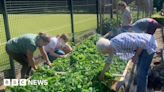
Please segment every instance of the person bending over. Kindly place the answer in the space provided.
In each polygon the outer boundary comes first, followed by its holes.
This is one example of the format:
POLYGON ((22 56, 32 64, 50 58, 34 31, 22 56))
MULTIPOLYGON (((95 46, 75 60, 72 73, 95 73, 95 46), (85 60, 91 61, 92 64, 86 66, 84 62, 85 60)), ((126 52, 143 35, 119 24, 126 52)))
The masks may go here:
POLYGON ((124 32, 126 33, 122 33, 116 36, 110 40, 104 38, 100 38, 96 43, 98 51, 99 51, 104 54, 108 54, 108 57, 105 64, 103 69, 99 77, 100 80, 103 80, 104 78, 104 73, 109 70, 109 67, 112 61, 112 57, 115 55, 119 56, 120 58, 127 59, 127 60, 131 58, 132 60, 132 62, 137 63, 137 92, 146 92, 147 85, 147 81, 148 71, 153 58, 154 53, 156 52, 157 44, 156 40, 155 40, 154 36, 150 35, 151 34, 142 33, 138 33, 124 32))
POLYGON ((50 37, 47 34, 43 33, 39 33, 38 35, 34 34, 27 34, 17 38, 10 39, 6 44, 6 51, 11 58, 12 58, 22 65, 21 74, 21 78, 26 78, 28 77, 31 70, 31 68, 36 69, 37 69, 36 65, 35 64, 35 60, 33 56, 34 51, 35 51, 38 47, 43 57, 48 65, 51 66, 51 63, 48 58, 47 54, 44 49, 43 46, 47 45, 50 41, 50 37))

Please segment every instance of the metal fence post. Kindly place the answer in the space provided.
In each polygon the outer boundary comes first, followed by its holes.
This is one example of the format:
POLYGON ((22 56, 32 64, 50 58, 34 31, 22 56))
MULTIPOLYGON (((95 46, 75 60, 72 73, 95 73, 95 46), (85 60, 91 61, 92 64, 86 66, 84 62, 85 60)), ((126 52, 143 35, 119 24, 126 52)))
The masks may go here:
POLYGON ((96 7, 97 19, 97 30, 95 31, 99 32, 100 31, 99 26, 99 0, 96 0, 96 7))
MULTIPOLYGON (((164 27, 161 27, 162 39, 164 44, 164 27)), ((163 46, 163 48, 164 48, 164 47, 163 46)))
POLYGON ((74 1, 70 0, 69 1, 68 5, 69 7, 71 18, 71 23, 72 35, 72 41, 75 42, 75 38, 74 27, 74 22, 73 9, 73 2, 74 1))
POLYGON ((103 19, 102 21, 102 0, 100 0, 98 4, 99 4, 99 8, 100 18, 100 29, 99 27, 100 31, 100 34, 102 34, 102 25, 103 27, 102 23, 103 19))
MULTIPOLYGON (((11 37, 9 28, 8 15, 6 8, 6 0, 1 0, 2 10, 3 17, 5 30, 6 37, 7 41, 10 40, 11 37)), ((13 60, 12 61, 11 57, 9 57, 11 70, 11 76, 9 77, 14 78, 15 78, 15 68, 13 60)))
POLYGON ((110 13, 111 11, 110 18, 113 19, 113 0, 110 1, 111 4, 110 13))

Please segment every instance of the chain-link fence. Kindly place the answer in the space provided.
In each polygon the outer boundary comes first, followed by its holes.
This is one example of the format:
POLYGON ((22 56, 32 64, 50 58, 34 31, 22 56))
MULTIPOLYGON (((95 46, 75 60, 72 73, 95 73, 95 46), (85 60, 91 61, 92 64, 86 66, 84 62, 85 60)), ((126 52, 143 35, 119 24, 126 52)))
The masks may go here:
MULTIPOLYGON (((12 74, 13 77, 15 74, 19 76, 19 71, 21 67, 18 63, 14 62, 14 64, 10 64, 10 61, 8 56, 5 50, 5 45, 6 41, 12 38, 18 37, 24 34, 33 33, 38 34, 36 33, 43 32, 47 33, 51 36, 55 36, 64 33, 68 35, 76 41, 81 34, 94 30, 97 28, 97 19, 96 15, 97 11, 96 0, 1 0, 0 3, 1 3, 0 14, 1 12, 0 19, 0 69, 2 77, 0 76, 1 82, 4 77, 4 70, 12 69, 15 67, 16 72, 13 71, 9 73, 12 74)), ((35 54, 35 56, 39 54, 37 50, 35 54)))
POLYGON ((80 0, 74 0, 73 3, 74 20, 75 35, 75 39, 76 37, 78 42, 78 38, 81 37, 78 35, 83 35, 83 33, 87 32, 89 30, 93 31, 97 25, 97 21, 96 10, 96 0, 84 0, 78 1, 80 0))
MULTIPOLYGON (((3 13, 2 15, 2 11, 3 11, 5 10, 1 8, 0 11, 1 11, 0 16, 0 86, 4 77, 10 77, 9 74, 10 73, 9 70, 10 68, 11 70, 10 65, 10 61, 8 55, 7 55, 5 50, 5 46, 7 39, 6 32, 4 31, 6 27, 4 22, 5 18, 3 13)), ((0 7, 2 7, 3 3, 0 3, 0 7)))
POLYGON ((3 17, 1 13, 0 16, 0 80, 2 80, 5 76, 5 74, 6 70, 10 69, 10 64, 9 59, 5 51, 5 47, 6 39, 4 28, 3 17))
MULTIPOLYGON (((97 31, 102 34, 104 34, 112 30, 114 33, 120 26, 121 21, 120 17, 121 13, 120 15, 117 10, 118 2, 122 0, 1 0, 0 11, 0 65, 0 71, 11 69, 10 62, 9 58, 5 51, 5 42, 11 38, 18 37, 24 34, 31 33, 35 33, 44 32, 49 34, 52 36, 58 35, 63 33, 68 34, 70 38, 74 41, 79 41, 79 36, 80 36, 84 33, 94 30, 98 27, 97 31)), ((134 21, 147 15, 144 11, 142 12, 138 7, 140 6, 137 6, 135 0, 125 0, 130 8, 132 13, 133 19, 134 21)), ((15 62, 16 71, 18 71, 17 69, 20 69, 19 65, 15 62)), ((37 51, 36 54, 38 54, 37 51)))

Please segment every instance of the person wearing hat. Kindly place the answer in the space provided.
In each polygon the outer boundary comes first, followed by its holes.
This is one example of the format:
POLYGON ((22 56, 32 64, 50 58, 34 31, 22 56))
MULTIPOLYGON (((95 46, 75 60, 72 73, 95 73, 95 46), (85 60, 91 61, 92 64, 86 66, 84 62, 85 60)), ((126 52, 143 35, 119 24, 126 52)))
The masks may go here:
POLYGON ((132 62, 137 63, 138 63, 137 80, 137 92, 146 92, 147 84, 147 79, 149 67, 152 61, 154 53, 156 52, 157 47, 157 43, 154 37, 154 36, 151 35, 146 33, 138 33, 124 32, 126 33, 122 33, 116 36, 110 40, 109 40, 105 38, 100 38, 97 42, 96 44, 97 48, 98 51, 104 54, 107 54, 108 56, 108 57, 105 64, 103 69, 99 77, 100 80, 103 80, 104 78, 104 73, 109 70, 110 66, 110 65, 112 62, 112 58, 115 54, 116 55, 123 59, 132 59, 132 62))
POLYGON ((154 34, 157 28, 161 28, 163 26, 159 24, 155 19, 149 18, 143 18, 136 21, 136 22, 131 25, 131 27, 134 32, 140 33, 144 32, 152 35, 154 34))
POLYGON ((6 51, 11 58, 12 58, 22 65, 21 74, 21 78, 27 78, 31 70, 31 68, 36 69, 37 69, 36 65, 35 64, 35 60, 33 56, 34 50, 35 52, 38 47, 43 57, 48 65, 51 66, 51 62, 50 62, 46 53, 43 47, 43 46, 47 45, 50 41, 50 37, 47 34, 43 33, 39 33, 38 35, 36 34, 27 34, 17 38, 10 39, 6 44, 6 51))

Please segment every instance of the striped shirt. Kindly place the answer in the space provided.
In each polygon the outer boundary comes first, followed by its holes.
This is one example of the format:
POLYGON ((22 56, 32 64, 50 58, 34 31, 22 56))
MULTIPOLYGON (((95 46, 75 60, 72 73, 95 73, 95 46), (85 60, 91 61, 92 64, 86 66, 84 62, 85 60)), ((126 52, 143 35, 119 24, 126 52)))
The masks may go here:
MULTIPOLYGON (((135 52, 138 49, 136 48, 141 48, 147 51, 149 55, 150 54, 151 54, 155 52, 156 52, 157 47, 157 43, 154 37, 155 36, 149 35, 151 34, 141 33, 136 33, 124 32, 126 33, 122 33, 118 35, 111 39, 112 46, 115 50, 115 55, 119 56, 121 59, 126 60, 130 59, 134 56, 135 52)), ((111 63, 111 57, 109 57, 107 61, 108 62, 110 61, 111 63)))

